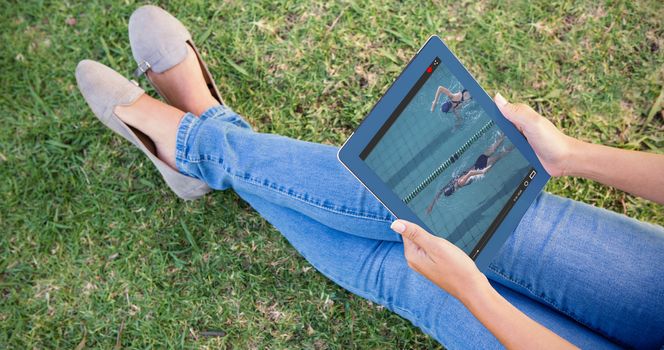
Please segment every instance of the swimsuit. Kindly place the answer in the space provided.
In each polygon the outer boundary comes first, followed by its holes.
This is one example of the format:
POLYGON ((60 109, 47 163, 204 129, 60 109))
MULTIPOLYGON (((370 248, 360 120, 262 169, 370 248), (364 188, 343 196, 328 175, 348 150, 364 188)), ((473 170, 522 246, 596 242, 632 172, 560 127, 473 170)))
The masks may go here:
POLYGON ((457 108, 461 103, 466 101, 464 97, 465 92, 467 92, 467 89, 463 89, 461 93, 462 94, 461 99, 462 100, 457 101, 449 100, 442 104, 441 107, 441 111, 445 113, 447 113, 451 110, 457 108))
POLYGON ((477 159, 474 165, 474 169, 476 170, 480 170, 486 168, 488 164, 488 159, 489 157, 484 154, 481 154, 477 159))

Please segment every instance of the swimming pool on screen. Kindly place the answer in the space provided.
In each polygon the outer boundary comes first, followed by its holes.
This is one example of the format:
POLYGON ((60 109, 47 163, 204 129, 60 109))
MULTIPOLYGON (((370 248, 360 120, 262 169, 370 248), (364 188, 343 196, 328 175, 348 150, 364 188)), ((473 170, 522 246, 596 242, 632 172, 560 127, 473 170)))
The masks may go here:
POLYGON ((528 162, 506 137, 496 152, 506 152, 483 176, 478 176, 469 184, 458 188, 449 196, 442 195, 431 207, 431 212, 427 214, 427 209, 432 203, 437 193, 454 178, 473 167, 478 157, 500 138, 502 133, 486 114, 479 104, 472 99, 461 104, 458 109, 459 119, 453 112, 445 113, 439 107, 450 99, 442 94, 432 113, 431 108, 438 86, 444 86, 452 92, 462 92, 463 86, 441 65, 428 79, 367 157, 365 162, 408 206, 428 227, 434 234, 447 239, 468 253, 472 250, 512 195, 530 167, 528 162))

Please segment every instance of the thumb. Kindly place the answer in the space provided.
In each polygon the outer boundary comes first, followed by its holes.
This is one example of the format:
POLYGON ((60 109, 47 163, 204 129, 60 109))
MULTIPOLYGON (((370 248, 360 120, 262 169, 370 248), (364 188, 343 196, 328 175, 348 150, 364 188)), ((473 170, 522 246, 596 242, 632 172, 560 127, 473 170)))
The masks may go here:
POLYGON ((534 122, 538 119, 539 115, 538 113, 528 106, 520 103, 516 104, 510 103, 498 92, 494 98, 495 102, 502 114, 519 129, 519 131, 523 133, 524 129, 526 129, 528 125, 534 122))
POLYGON ((391 228, 396 232, 400 234, 405 238, 415 243, 415 244, 426 252, 428 248, 433 247, 435 242, 434 243, 435 236, 432 235, 418 225, 404 220, 397 220, 392 223, 391 228))

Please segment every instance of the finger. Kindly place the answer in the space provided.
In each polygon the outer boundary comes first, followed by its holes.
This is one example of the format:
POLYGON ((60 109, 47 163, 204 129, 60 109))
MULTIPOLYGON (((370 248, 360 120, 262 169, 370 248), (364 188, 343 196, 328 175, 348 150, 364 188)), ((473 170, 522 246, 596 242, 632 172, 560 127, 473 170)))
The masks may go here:
POLYGON ((521 131, 529 124, 533 123, 540 117, 538 113, 528 106, 524 104, 514 104, 510 103, 499 93, 495 96, 494 100, 503 115, 521 131))
POLYGON ((418 225, 404 220, 397 220, 392 223, 391 228, 396 232, 400 234, 414 243, 420 248, 426 252, 431 247, 435 246, 435 236, 432 235, 418 225))
POLYGON ((408 239, 404 237, 403 241, 404 249, 404 254, 410 266, 412 267, 411 263, 415 258, 416 260, 416 252, 418 248, 413 242, 408 239))
POLYGON ((405 236, 403 240, 404 251, 404 255, 409 267, 418 272, 420 272, 420 268, 422 264, 426 262, 426 254, 412 241, 405 236))

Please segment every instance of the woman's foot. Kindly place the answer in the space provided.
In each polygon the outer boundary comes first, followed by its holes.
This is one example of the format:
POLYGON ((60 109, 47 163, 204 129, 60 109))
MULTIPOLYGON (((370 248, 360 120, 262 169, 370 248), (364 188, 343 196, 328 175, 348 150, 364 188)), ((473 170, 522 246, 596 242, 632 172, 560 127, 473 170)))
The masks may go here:
POLYGON ((166 99, 168 103, 183 111, 192 113, 199 116, 211 107, 221 104, 222 100, 217 88, 205 64, 199 56, 193 43, 190 33, 180 21, 164 10, 156 6, 150 5, 144 5, 133 12, 129 20, 129 37, 133 55, 138 67, 135 73, 137 77, 145 72, 159 94, 166 99))
POLYGON ((181 119, 185 113, 178 109, 153 98, 146 94, 142 94, 132 105, 120 105, 115 107, 114 112, 122 121, 146 134, 155 144, 157 157, 174 169, 178 170, 175 162, 176 144, 176 138, 178 126, 181 119))
POLYGON ((212 95, 206 83, 197 57, 192 48, 187 44, 187 54, 185 59, 173 67, 162 73, 157 73, 151 70, 147 71, 148 76, 156 87, 173 106, 183 111, 187 111, 199 116, 212 106, 219 105, 219 103, 212 95))
POLYGON ((205 183, 200 180, 185 175, 176 170, 175 158, 177 133, 178 126, 184 112, 145 95, 145 91, 110 68, 100 63, 89 60, 82 60, 76 68, 76 79, 80 91, 97 118, 107 127, 133 144, 150 160, 162 176, 164 180, 177 196, 186 200, 192 200, 202 196, 211 190, 205 183))

